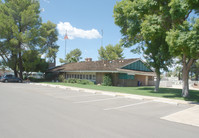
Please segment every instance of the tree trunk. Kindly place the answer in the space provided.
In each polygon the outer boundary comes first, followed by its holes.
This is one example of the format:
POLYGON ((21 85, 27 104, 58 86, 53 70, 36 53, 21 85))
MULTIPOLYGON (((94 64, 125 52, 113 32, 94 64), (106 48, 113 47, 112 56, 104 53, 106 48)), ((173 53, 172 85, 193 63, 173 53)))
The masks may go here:
POLYGON ((16 64, 13 70, 14 70, 14 73, 15 77, 18 77, 17 69, 16 68, 16 64))
POLYGON ((180 77, 180 71, 178 74, 178 80, 182 79, 180 77))
POLYGON ((157 70, 156 75, 157 79, 156 77, 155 90, 153 91, 158 92, 159 91, 160 77, 160 72, 158 71, 157 70))
POLYGON ((183 84, 182 95, 182 97, 188 97, 189 93, 189 81, 188 83, 189 77, 189 70, 188 72, 186 67, 183 67, 183 81, 182 79, 183 84))
POLYGON ((22 80, 23 78, 23 68, 22 59, 21 52, 19 52, 19 71, 20 69, 19 76, 22 80))
POLYGON ((18 46, 19 50, 19 54, 18 52, 19 58, 19 76, 22 80, 23 78, 23 68, 22 57, 21 48, 21 44, 20 42, 18 46))
POLYGON ((188 62, 185 55, 183 55, 183 69, 182 80, 183 84, 181 85, 183 85, 182 92, 182 97, 188 97, 189 95, 189 81, 188 83, 189 77, 189 73, 191 66, 195 60, 196 59, 189 59, 188 62))
POLYGON ((1 57, 6 64, 7 62, 5 58, 1 53, 0 55, 1 57))
POLYGON ((197 70, 195 76, 196 74, 196 78, 195 78, 197 82, 198 80, 198 76, 199 74, 197 70))

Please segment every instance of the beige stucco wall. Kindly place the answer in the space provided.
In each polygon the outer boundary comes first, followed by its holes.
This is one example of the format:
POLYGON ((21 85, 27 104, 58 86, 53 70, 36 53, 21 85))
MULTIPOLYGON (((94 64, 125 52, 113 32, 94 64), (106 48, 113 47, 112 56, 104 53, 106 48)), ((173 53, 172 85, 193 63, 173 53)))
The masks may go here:
POLYGON ((118 74, 119 73, 113 73, 112 76, 113 84, 114 86, 118 86, 119 81, 118 74))
POLYGON ((146 76, 142 75, 135 75, 135 80, 140 81, 143 86, 147 85, 146 84, 145 79, 146 81, 146 76))
POLYGON ((125 86, 126 87, 137 86, 137 81, 135 80, 129 80, 123 79, 119 79, 118 84, 118 86, 125 86))
POLYGON ((102 84, 103 80, 103 75, 104 77, 105 73, 96 73, 96 84, 102 84))

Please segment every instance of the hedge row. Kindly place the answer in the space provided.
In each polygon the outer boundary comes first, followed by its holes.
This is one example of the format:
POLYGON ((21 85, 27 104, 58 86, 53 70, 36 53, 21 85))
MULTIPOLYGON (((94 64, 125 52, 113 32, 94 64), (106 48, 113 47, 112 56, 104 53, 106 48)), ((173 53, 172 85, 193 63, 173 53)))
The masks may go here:
POLYGON ((44 79, 39 79, 31 77, 27 78, 32 82, 43 82, 47 80, 44 79))
POLYGON ((70 78, 70 79, 63 81, 66 83, 74 83, 86 85, 94 85, 94 82, 93 82, 89 80, 84 79, 80 79, 70 78))

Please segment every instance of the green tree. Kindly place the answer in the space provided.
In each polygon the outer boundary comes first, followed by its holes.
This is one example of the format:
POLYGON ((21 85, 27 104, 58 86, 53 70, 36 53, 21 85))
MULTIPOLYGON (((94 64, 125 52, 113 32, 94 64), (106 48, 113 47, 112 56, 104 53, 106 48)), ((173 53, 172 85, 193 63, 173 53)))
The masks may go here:
POLYGON ((41 33, 40 41, 41 45, 42 53, 45 53, 46 54, 46 58, 48 58, 48 61, 51 63, 55 63, 56 61, 56 57, 59 47, 56 43, 56 42, 58 39, 58 32, 56 28, 56 24, 53 23, 49 21, 46 23, 42 23, 42 25, 40 29, 40 35, 41 33))
POLYGON ((198 60, 194 62, 190 70, 194 75, 195 76, 195 80, 198 81, 199 77, 199 60, 198 60))
POLYGON ((11 57, 14 59, 17 59, 15 63, 15 69, 16 69, 18 65, 19 71, 20 78, 23 78, 22 74, 23 70, 23 66, 22 55, 24 51, 28 48, 33 49, 38 42, 37 42, 39 35, 39 28, 41 23, 41 19, 39 15, 40 13, 40 6, 38 1, 28 0, 5 0, 5 2, 0 4, 0 28, 1 36, 0 34, 1 43, 3 43, 7 49, 3 48, 1 50, 1 57, 6 57, 5 62, 7 62, 12 61, 8 58, 11 57))
POLYGON ((7 16, 9 15, 5 14, 9 11, 5 4, 1 2, 0 5, 0 38, 0 55, 3 60, 3 63, 4 65, 9 67, 14 70, 15 75, 17 76, 17 52, 15 44, 12 38, 12 36, 13 32, 12 27, 14 23, 11 16, 7 16))
POLYGON ((38 51, 34 50, 27 50, 29 51, 25 51, 22 56, 23 62, 24 71, 29 72, 45 72, 48 68, 48 63, 44 60, 46 59, 41 59, 41 56, 38 51))
POLYGON ((67 54, 65 60, 60 58, 60 63, 68 63, 79 62, 81 58, 81 54, 82 54, 81 50, 77 48, 77 49, 72 50, 71 52, 67 54))
POLYGON ((189 20, 190 14, 196 12, 199 8, 199 7, 195 5, 199 5, 199 1, 195 0, 192 1, 188 0, 172 0, 170 4, 171 9, 170 12, 172 16, 172 24, 173 22, 172 29, 167 33, 167 37, 166 39, 170 47, 169 48, 173 56, 181 56, 183 69, 182 70, 183 74, 182 79, 183 83, 182 96, 186 98, 189 94, 189 83, 188 81, 189 77, 189 73, 192 65, 199 57, 199 19, 197 15, 192 21, 189 20))
POLYGON ((110 74, 105 74, 103 77, 103 81, 102 85, 105 86, 112 86, 112 75, 110 74))
POLYGON ((138 48, 133 51, 142 50, 149 65, 153 67, 155 70, 157 78, 155 89, 155 91, 159 91, 159 86, 161 71, 162 69, 166 71, 168 70, 168 66, 172 62, 171 57, 169 53, 169 48, 167 43, 165 40, 166 36, 166 32, 171 28, 171 16, 169 11, 170 9, 169 5, 170 0, 123 0, 117 3, 114 8, 114 12, 115 24, 121 27, 121 32, 123 36, 122 41, 121 39, 121 44, 126 47, 130 47, 136 44, 138 48))
POLYGON ((174 76, 179 78, 177 79, 180 80, 181 80, 182 72, 182 67, 181 66, 177 66, 174 70, 174 76))
POLYGON ((110 44, 105 47, 105 48, 101 46, 101 47, 98 51, 100 57, 98 58, 101 60, 112 60, 121 59, 125 58, 123 56, 123 51, 122 47, 118 44, 117 44, 114 46, 110 44))

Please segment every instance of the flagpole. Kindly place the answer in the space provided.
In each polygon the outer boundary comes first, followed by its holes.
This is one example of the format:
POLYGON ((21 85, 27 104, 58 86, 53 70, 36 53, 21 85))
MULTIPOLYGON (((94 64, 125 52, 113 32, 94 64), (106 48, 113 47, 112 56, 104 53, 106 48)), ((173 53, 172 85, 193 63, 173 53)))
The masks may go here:
POLYGON ((65 39, 65 52, 64 59, 66 56, 66 51, 67 39, 65 39))
POLYGON ((66 56, 66 48, 68 36, 67 35, 67 29, 66 32, 64 39, 65 39, 65 51, 64 60, 66 56))

